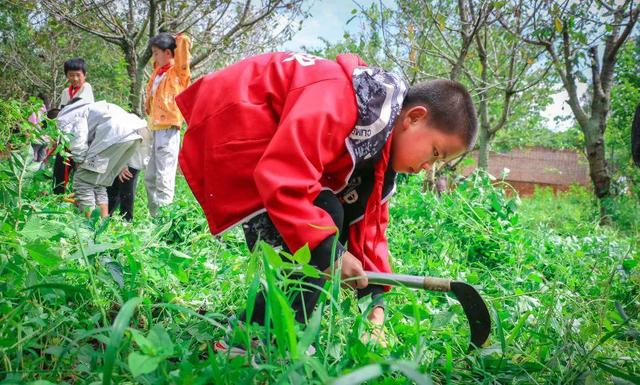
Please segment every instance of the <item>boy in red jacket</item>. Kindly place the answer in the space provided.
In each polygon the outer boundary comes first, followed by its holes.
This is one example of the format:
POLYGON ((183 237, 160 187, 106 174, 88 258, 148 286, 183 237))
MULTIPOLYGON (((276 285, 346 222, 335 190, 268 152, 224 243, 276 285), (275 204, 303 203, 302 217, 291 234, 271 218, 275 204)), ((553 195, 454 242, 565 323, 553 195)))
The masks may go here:
MULTIPOLYGON (((330 266, 335 236, 339 237, 336 252, 342 275, 362 296, 371 293, 375 300, 382 292, 381 288, 368 287, 365 271, 390 272, 385 232, 388 221, 388 199, 394 190, 396 172, 415 173, 428 168, 437 160, 448 160, 473 147, 477 133, 476 113, 469 93, 458 83, 446 80, 423 82, 409 88, 398 76, 377 68, 370 68, 356 55, 338 55, 336 62, 307 54, 279 52, 251 57, 200 79, 177 97, 176 101, 188 125, 179 159, 185 178, 204 211, 212 233, 217 234, 241 222, 250 249, 258 239, 294 252, 307 243, 312 253, 311 264, 324 271, 330 266)), ((297 320, 302 322, 311 314, 319 295, 317 291, 309 290, 293 302, 297 320)), ((251 321, 264 324, 264 298, 258 295, 251 321)), ((383 306, 375 306, 368 319, 381 324, 384 318, 383 306)), ((322 286, 322 280, 308 279, 312 284, 322 286)))

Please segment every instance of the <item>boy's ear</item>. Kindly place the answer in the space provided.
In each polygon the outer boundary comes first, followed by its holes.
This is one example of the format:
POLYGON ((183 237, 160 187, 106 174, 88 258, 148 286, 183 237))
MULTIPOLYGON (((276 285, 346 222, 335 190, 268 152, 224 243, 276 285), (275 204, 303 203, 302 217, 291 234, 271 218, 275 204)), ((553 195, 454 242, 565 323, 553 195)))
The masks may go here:
POLYGON ((429 114, 429 112, 427 108, 423 106, 418 105, 418 106, 411 107, 411 108, 407 110, 405 116, 410 119, 411 123, 415 123, 420 120, 426 120, 429 114))

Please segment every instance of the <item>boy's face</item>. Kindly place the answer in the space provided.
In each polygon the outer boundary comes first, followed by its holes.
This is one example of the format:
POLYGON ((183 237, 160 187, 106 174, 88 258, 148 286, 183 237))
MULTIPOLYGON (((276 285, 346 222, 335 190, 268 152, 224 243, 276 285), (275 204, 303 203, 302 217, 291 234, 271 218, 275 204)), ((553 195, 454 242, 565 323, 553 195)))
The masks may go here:
POLYGON ((403 111, 397 121, 394 128, 390 161, 394 171, 402 173, 416 173, 428 169, 438 160, 448 161, 460 155, 466 150, 466 146, 462 139, 459 135, 445 133, 434 126, 429 122, 429 112, 425 107, 417 106, 403 111))
POLYGON ((157 47, 153 46, 151 47, 152 53, 152 57, 155 62, 161 67, 169 63, 173 57, 173 56, 170 49, 167 49, 163 50, 157 47))
POLYGON ((74 88, 78 88, 82 86, 85 81, 86 77, 85 73, 81 70, 70 70, 65 73, 67 79, 73 87, 74 88))

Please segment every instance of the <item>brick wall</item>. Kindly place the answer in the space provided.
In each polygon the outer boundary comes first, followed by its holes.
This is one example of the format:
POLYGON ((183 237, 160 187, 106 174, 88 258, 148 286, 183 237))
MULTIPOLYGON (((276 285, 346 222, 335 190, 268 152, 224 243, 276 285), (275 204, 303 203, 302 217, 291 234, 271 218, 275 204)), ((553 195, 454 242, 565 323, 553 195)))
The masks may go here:
MULTIPOLYGON (((574 184, 579 184, 590 187, 588 164, 584 155, 572 150, 561 150, 538 147, 531 147, 522 149, 515 149, 507 153, 501 153, 491 152, 489 159, 489 173, 500 178, 505 167, 510 170, 505 180, 514 185, 523 187, 529 185, 554 186, 554 190, 564 190, 563 186, 574 184)), ((465 169, 463 173, 467 175, 475 169, 475 165, 465 169)), ((522 188, 523 192, 528 192, 533 189, 529 186, 528 188, 522 188)), ((477 165, 478 155, 476 151, 473 155, 477 165)))

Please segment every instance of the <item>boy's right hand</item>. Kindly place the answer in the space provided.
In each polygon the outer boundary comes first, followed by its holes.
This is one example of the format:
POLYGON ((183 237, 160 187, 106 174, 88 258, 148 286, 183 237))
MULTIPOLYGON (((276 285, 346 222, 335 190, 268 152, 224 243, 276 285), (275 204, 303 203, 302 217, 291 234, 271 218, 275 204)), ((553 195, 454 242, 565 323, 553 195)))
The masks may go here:
POLYGON ((345 280, 349 279, 346 283, 355 289, 360 289, 364 288, 368 286, 368 279, 363 268, 361 261, 348 251, 345 251, 341 258, 342 264, 341 275, 341 279, 345 280), (360 277, 356 279, 350 279, 355 277, 360 277))
POLYGON ((133 177, 133 175, 130 171, 128 167, 125 167, 121 172, 118 177, 118 178, 120 182, 124 182, 127 181, 133 177))

